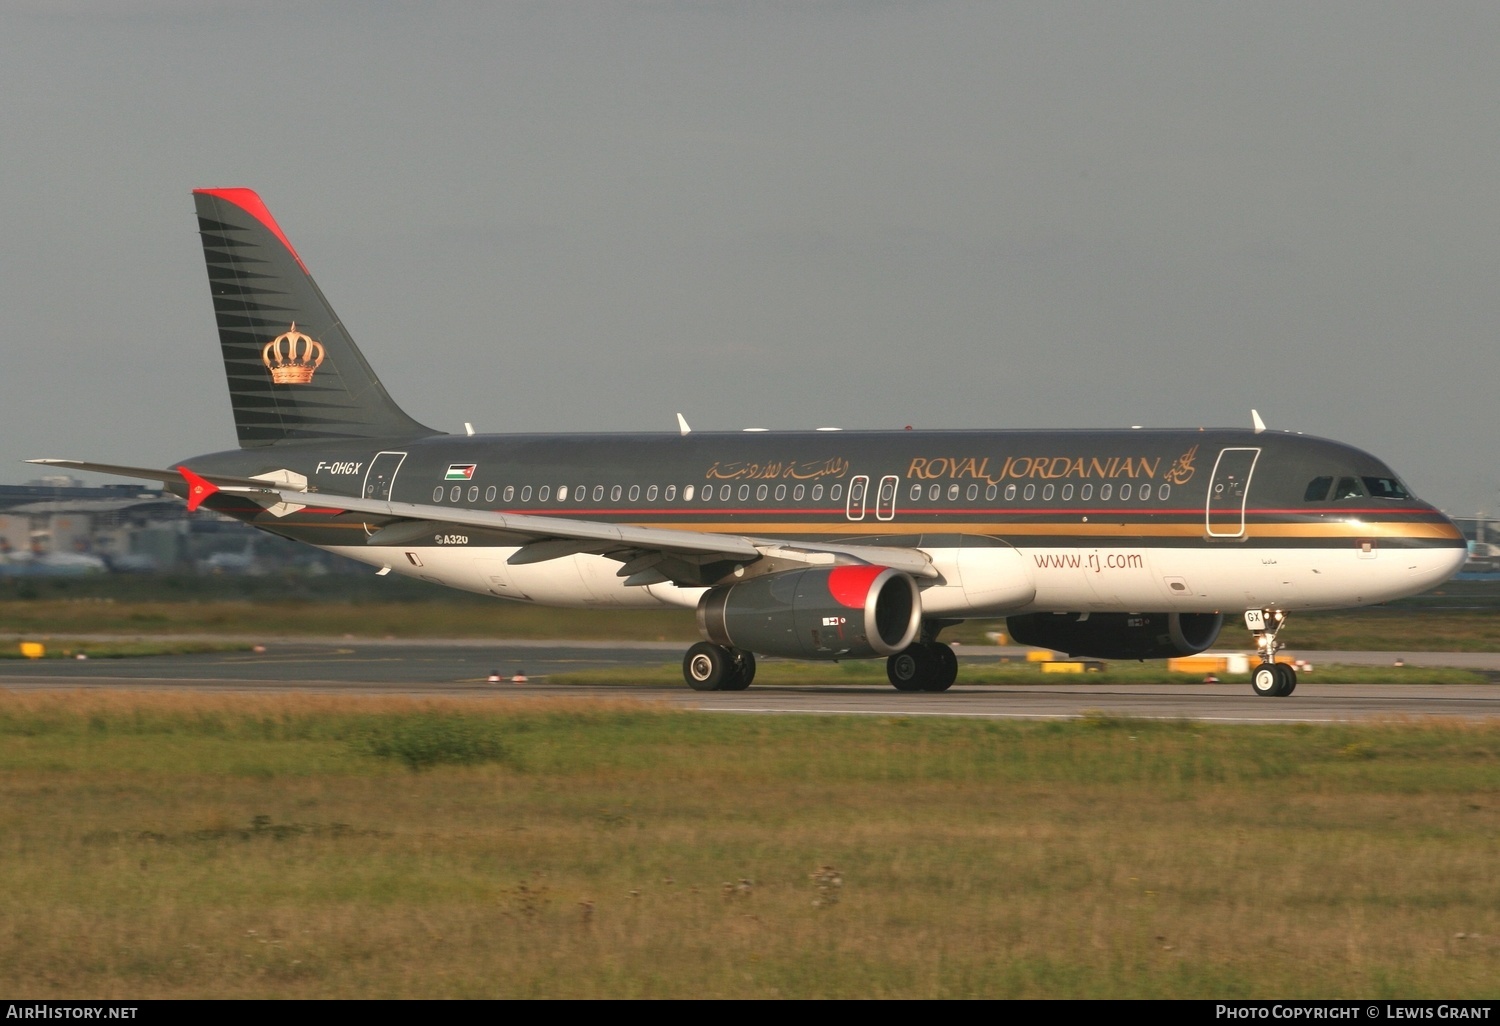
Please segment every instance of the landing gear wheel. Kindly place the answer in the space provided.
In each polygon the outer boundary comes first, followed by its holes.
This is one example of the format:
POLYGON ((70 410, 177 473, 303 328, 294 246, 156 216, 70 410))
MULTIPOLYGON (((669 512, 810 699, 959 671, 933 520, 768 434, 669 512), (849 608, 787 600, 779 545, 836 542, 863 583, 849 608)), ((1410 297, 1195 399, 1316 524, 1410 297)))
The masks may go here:
POLYGON ((1281 694, 1283 675, 1278 671, 1281 664, 1263 663, 1256 667, 1252 675, 1252 688, 1256 695, 1263 697, 1273 697, 1281 694))
POLYGON ((1297 686, 1297 674, 1291 665, 1276 662, 1276 653, 1284 647, 1278 636, 1286 624, 1287 616, 1284 611, 1274 608, 1246 610, 1245 623, 1252 633, 1262 661, 1252 674, 1252 688, 1257 695, 1267 697, 1285 697, 1291 695, 1297 686))
POLYGON ((691 647, 684 657, 683 670, 685 680, 690 687, 698 691, 712 691, 721 689, 725 681, 734 675, 736 668, 732 650, 707 642, 699 642, 691 647))
POLYGON ((744 690, 749 687, 755 676, 756 670, 756 662, 753 653, 736 649, 730 650, 732 663, 732 672, 719 686, 718 690, 725 691, 737 691, 744 690))
POLYGON ((957 657, 950 646, 935 642, 926 646, 932 659, 933 675, 924 683, 923 690, 931 692, 945 692, 956 680, 959 667, 957 657))
POLYGON ((899 691, 912 692, 924 690, 926 680, 933 675, 935 668, 932 658, 923 645, 915 644, 904 650, 889 657, 887 661, 887 673, 889 682, 899 691))

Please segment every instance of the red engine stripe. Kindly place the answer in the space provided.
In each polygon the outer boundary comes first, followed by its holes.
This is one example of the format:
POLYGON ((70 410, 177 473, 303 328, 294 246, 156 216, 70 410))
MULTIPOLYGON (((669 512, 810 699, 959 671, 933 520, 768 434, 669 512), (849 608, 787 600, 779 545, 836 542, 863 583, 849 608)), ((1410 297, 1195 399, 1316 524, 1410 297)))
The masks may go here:
POLYGON ((877 566, 859 565, 834 567, 829 573, 828 586, 832 597, 840 604, 848 608, 863 609, 871 586, 876 578, 888 568, 877 566))

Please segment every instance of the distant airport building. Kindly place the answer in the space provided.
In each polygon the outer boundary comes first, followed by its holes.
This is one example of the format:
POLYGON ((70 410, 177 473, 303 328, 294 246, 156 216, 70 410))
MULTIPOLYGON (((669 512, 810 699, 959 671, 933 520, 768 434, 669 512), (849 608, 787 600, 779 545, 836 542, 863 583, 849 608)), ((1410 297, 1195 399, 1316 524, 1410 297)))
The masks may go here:
POLYGON ((164 490, 136 484, 115 484, 92 487, 68 476, 48 476, 22 485, 0 485, 0 576, 45 576, 108 573, 186 572, 236 574, 258 574, 278 570, 321 573, 342 561, 326 559, 314 550, 266 535, 236 521, 203 509, 189 515, 181 499, 164 490))
POLYGON ((1455 518, 1451 519, 1469 541, 1469 558, 1463 568, 1462 573, 1500 573, 1500 520, 1481 518, 1455 518))

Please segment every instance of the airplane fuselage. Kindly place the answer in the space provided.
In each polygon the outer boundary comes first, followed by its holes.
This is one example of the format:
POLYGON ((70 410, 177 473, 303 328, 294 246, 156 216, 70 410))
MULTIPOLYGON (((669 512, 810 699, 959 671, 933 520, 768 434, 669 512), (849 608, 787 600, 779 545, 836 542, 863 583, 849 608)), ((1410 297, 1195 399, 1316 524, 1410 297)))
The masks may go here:
MULTIPOLYGON (((1209 611, 1258 607, 1318 610, 1379 602, 1425 590, 1449 576, 1465 556, 1463 537, 1439 511, 1407 494, 1388 466, 1356 448, 1294 433, 1217 430, 794 432, 660 434, 436 436, 412 440, 312 443, 230 451, 183 461, 196 472, 247 477, 288 472, 306 479, 306 491, 460 509, 477 509, 826 544, 845 543, 915 549, 928 555, 939 574, 920 583, 924 614, 959 618, 1045 611, 1209 611)), ((703 589, 669 582, 627 583, 619 562, 583 550, 535 562, 515 560, 526 542, 497 531, 406 524, 382 537, 380 518, 332 509, 268 510, 246 498, 224 494, 209 505, 267 530, 402 574, 508 599, 574 606, 694 606, 703 589)), ((745 568, 708 565, 700 582, 705 588, 745 568)))

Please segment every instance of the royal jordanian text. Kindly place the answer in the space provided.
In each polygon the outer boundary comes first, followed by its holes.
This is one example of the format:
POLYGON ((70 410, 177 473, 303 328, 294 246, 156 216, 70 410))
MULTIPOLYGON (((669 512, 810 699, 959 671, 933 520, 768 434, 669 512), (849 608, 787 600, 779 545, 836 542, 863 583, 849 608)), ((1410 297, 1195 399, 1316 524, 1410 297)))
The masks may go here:
MULTIPOLYGON (((910 462, 906 475, 914 480, 963 479, 983 480, 992 485, 1008 479, 1157 479, 1163 457, 1129 456, 1088 457, 1039 455, 1035 456, 1007 456, 1001 461, 990 457, 956 456, 915 457, 910 462)), ((1186 484, 1194 475, 1197 446, 1193 446, 1174 460, 1161 479, 1176 485, 1186 484)))

